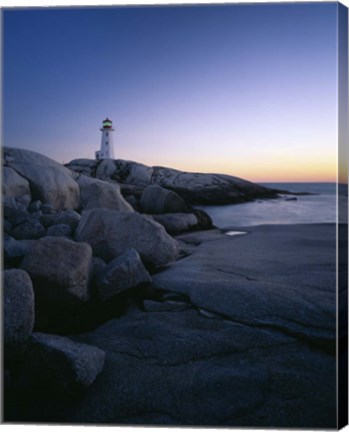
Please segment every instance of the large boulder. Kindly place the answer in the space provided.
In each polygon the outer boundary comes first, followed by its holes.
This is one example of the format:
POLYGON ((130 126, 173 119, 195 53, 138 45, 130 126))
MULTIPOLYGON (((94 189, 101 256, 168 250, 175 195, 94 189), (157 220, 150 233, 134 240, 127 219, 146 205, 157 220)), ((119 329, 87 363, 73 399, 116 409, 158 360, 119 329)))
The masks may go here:
POLYGON ((48 236, 59 237, 71 237, 72 233, 72 229, 69 225, 65 224, 58 224, 50 226, 47 230, 47 234, 48 236))
POLYGON ((74 181, 72 172, 68 169, 60 164, 49 158, 33 151, 7 147, 4 147, 4 153, 8 165, 29 182, 31 191, 34 199, 40 199, 41 201, 50 203, 55 209, 77 208, 79 204, 79 188, 76 182, 74 181))
POLYGON ((153 214, 174 213, 184 213, 188 211, 188 208, 185 202, 179 195, 174 192, 168 190, 156 185, 148 185, 143 191, 141 197, 140 203, 142 208, 145 213, 153 214))
POLYGON ((3 302, 4 308, 4 349, 5 361, 12 362, 20 358, 26 347, 28 339, 33 329, 34 323, 34 293, 31 279, 25 271, 18 269, 4 270, 3 302))
POLYGON ((46 231, 42 224, 36 219, 32 217, 17 225, 11 232, 12 236, 18 240, 31 239, 37 239, 42 237, 45 235, 46 231))
POLYGON ((172 213, 174 214, 168 213, 170 214, 154 215, 152 216, 154 220, 164 226, 167 232, 173 234, 182 232, 190 230, 198 227, 198 219, 194 214, 190 213, 172 213))
POLYGON ((66 337, 36 332, 31 335, 30 343, 26 357, 26 385, 36 388, 43 386, 50 389, 50 392, 57 390, 67 392, 72 394, 91 385, 103 369, 105 358, 105 352, 95 346, 74 342, 66 337))
POLYGON ((97 285, 98 289, 99 297, 102 301, 108 300, 121 292, 144 283, 148 283, 151 282, 151 278, 143 264, 137 251, 132 248, 125 253, 112 261, 104 268, 97 285))
POLYGON ((36 240, 17 240, 9 235, 5 235, 3 239, 3 246, 4 256, 5 260, 8 260, 25 256, 30 251, 34 244, 36 240))
POLYGON ((80 189, 80 205, 84 210, 88 210, 101 207, 121 211, 134 211, 131 205, 125 201, 120 192, 120 187, 115 183, 110 183, 82 175, 77 179, 80 189))
POLYGON ((3 178, 2 176, 3 181, 2 186, 4 196, 17 197, 28 195, 30 195, 30 190, 29 183, 26 179, 21 176, 13 169, 11 167, 5 166, 3 169, 3 178))
POLYGON ((53 303, 60 303, 71 298, 83 301, 87 300, 89 296, 88 289, 89 275, 92 256, 92 251, 90 246, 85 243, 77 243, 65 238, 48 236, 36 241, 31 250, 24 258, 21 264, 21 268, 29 273, 33 281, 35 292, 38 297, 43 298, 51 299, 53 303))
POLYGON ((142 189, 152 183, 153 168, 136 162, 121 160, 116 160, 115 163, 116 169, 114 173, 114 179, 120 183, 124 183, 129 185, 133 185, 142 189))
POLYGON ((164 265, 176 258, 178 251, 177 243, 173 238, 168 235, 163 227, 151 219, 137 213, 115 211, 106 209, 96 209, 89 211, 83 212, 81 220, 76 231, 76 236, 77 240, 89 243, 92 247, 94 254, 101 257, 107 261, 109 261, 123 254, 130 248, 134 248, 138 252, 145 263, 160 266, 164 265))
POLYGON ((112 178, 112 177, 116 170, 115 161, 111 159, 105 159, 101 161, 96 170, 96 176, 98 179, 105 180, 112 178))
POLYGON ((49 227, 53 225, 58 225, 62 224, 69 225, 73 231, 75 230, 81 217, 80 214, 73 210, 67 210, 49 214, 45 214, 40 217, 40 221, 45 227, 49 227))
POLYGON ((29 213, 25 210, 17 207, 16 205, 14 206, 6 199, 3 203, 3 215, 4 219, 8 221, 14 227, 26 221, 31 217, 29 213))

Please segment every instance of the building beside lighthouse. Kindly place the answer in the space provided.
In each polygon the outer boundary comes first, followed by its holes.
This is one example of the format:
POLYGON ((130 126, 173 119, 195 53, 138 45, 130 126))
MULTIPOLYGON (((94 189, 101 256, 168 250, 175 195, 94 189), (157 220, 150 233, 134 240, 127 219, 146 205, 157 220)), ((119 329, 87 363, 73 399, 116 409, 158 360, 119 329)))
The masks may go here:
POLYGON ((114 159, 113 138, 113 132, 114 130, 112 126, 112 122, 110 119, 106 118, 102 123, 102 128, 100 129, 102 133, 101 142, 101 146, 100 150, 95 152, 96 161, 97 160, 105 159, 109 158, 114 159))

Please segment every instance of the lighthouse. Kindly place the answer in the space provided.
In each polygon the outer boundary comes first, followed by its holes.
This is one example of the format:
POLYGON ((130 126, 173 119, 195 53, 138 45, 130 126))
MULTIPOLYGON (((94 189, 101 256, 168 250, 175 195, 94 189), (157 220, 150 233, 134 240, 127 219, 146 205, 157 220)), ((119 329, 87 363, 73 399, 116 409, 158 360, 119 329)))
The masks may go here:
POLYGON ((101 142, 101 146, 100 150, 95 152, 96 161, 97 160, 98 160, 110 158, 114 159, 113 142, 113 136, 112 132, 115 130, 112 127, 112 122, 110 119, 106 118, 102 123, 102 127, 100 130, 102 133, 101 142))

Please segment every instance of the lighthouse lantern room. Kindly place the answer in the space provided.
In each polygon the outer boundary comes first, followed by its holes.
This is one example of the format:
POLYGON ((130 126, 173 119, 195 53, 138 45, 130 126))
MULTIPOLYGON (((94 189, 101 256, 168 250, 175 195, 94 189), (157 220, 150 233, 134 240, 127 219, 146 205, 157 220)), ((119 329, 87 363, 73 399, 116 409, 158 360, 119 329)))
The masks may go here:
POLYGON ((100 150, 95 152, 96 161, 97 160, 105 159, 109 158, 114 159, 113 140, 113 133, 112 133, 114 130, 112 126, 112 122, 110 119, 106 118, 102 123, 102 128, 100 129, 102 133, 101 143, 101 147, 100 150))

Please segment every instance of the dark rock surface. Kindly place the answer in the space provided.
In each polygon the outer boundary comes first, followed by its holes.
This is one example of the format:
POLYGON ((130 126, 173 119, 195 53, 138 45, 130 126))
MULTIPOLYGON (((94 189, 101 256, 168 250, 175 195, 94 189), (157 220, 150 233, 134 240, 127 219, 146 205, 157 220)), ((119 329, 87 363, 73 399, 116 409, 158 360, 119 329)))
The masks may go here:
POLYGON ((34 383, 37 388, 49 388, 51 392, 58 391, 62 391, 68 393, 74 393, 91 385, 103 369, 105 360, 105 355, 104 351, 96 347, 90 345, 74 342, 67 338, 60 336, 35 332, 31 336, 20 384, 23 387, 32 387, 34 383))
POLYGON ((35 240, 17 240, 12 237, 6 234, 3 239, 3 248, 5 261, 10 260, 16 258, 24 257, 30 251, 32 247, 35 243, 35 240))
POLYGON ((30 218, 17 225, 11 232, 12 236, 18 240, 31 239, 38 239, 42 237, 46 234, 46 231, 42 224, 35 218, 30 218))
POLYGON ((175 213, 184 213, 188 211, 188 207, 183 199, 179 195, 174 192, 168 190, 156 185, 149 185, 143 190, 140 201, 141 206, 144 213, 152 214, 175 213))
POLYGON ((45 403, 45 421, 67 421, 72 423, 186 425, 289 428, 336 428, 335 289, 335 225, 330 225, 248 227, 246 236, 230 237, 215 230, 178 236, 179 241, 192 247, 192 254, 153 276, 153 285, 162 289, 162 299, 146 299, 141 308, 133 307, 123 316, 109 321, 91 332, 69 337, 74 341, 96 346, 107 353, 103 371, 75 405, 65 399, 59 401, 59 411, 56 400, 25 401, 21 407, 21 418, 42 418, 39 408, 45 403))
POLYGON ((3 329, 5 362, 12 364, 21 358, 26 348, 28 339, 33 329, 34 323, 34 293, 32 283, 28 275, 25 271, 16 269, 5 270, 3 276, 3 300, 4 324, 3 329))
POLYGON ((156 215, 152 215, 153 219, 164 227, 168 233, 173 234, 182 232, 190 230, 198 226, 198 219, 194 214, 190 213, 168 213, 166 214, 156 215))
POLYGON ((24 258, 19 267, 28 272, 33 282, 36 300, 36 330, 51 332, 55 328, 61 326, 61 322, 73 318, 80 304, 87 301, 90 296, 89 284, 92 259, 92 249, 87 243, 78 243, 62 237, 45 237, 36 241, 30 252, 24 258))
POLYGON ((73 234, 72 229, 69 225, 65 224, 58 224, 50 226, 47 230, 47 236, 54 236, 61 237, 59 236, 65 237, 69 237, 73 234))
POLYGON ((40 218, 40 222, 46 227, 51 227, 49 226, 64 224, 69 226, 74 232, 81 218, 80 214, 73 210, 67 210, 65 211, 61 211, 47 214, 43 214, 40 218))
POLYGON ((64 292, 82 300, 88 299, 88 280, 92 257, 92 251, 89 245, 85 243, 78 243, 64 238, 52 237, 44 237, 36 242, 29 253, 22 262, 21 268, 29 273, 34 282, 34 288, 36 289, 38 285, 45 285, 47 291, 59 290, 58 296, 64 292))
POLYGON ((121 292, 138 285, 151 282, 151 278, 143 264, 137 251, 133 249, 129 249, 127 252, 111 261, 103 270, 97 284, 99 297, 102 301, 108 300, 121 292))
POLYGON ((83 212, 81 220, 76 231, 76 236, 77 240, 89 243, 93 249, 94 255, 99 256, 105 260, 109 261, 123 254, 130 248, 134 248, 140 255, 144 262, 156 266, 164 265, 175 259, 177 255, 177 244, 175 240, 167 234, 165 230, 162 226, 146 217, 134 212, 123 212, 105 209, 97 209, 83 212))

